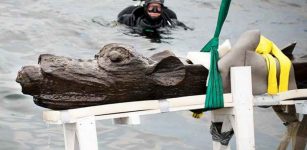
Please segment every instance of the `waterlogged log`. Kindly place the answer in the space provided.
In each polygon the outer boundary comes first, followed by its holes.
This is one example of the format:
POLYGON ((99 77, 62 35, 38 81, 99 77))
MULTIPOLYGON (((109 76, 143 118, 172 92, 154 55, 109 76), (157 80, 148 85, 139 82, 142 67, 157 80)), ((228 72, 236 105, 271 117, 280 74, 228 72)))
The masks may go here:
POLYGON ((150 58, 146 58, 133 51, 132 47, 120 44, 110 44, 103 47, 93 60, 88 60, 74 59, 46 54, 39 57, 39 66, 24 66, 18 74, 17 82, 21 84, 23 93, 32 95, 36 104, 40 106, 52 109, 68 109, 89 106, 133 101, 159 99, 184 96, 204 94, 206 90, 205 84, 208 70, 199 65, 192 65, 184 64, 168 50, 154 55, 150 58))
MULTIPOLYGON (((171 52, 167 51, 159 53, 147 58, 135 52, 131 46, 120 44, 108 44, 101 49, 94 59, 89 60, 75 59, 47 54, 40 55, 37 66, 25 66, 19 72, 16 81, 21 84, 23 93, 33 96, 35 103, 40 106, 52 109, 69 109, 90 106, 135 101, 161 99, 185 96, 206 94, 206 82, 208 71, 204 66, 188 64, 185 59, 182 61, 171 52)), ((255 30, 244 33, 230 51, 219 60, 219 69, 222 75, 224 90, 226 93, 230 91, 229 74, 230 67, 239 66, 252 66, 253 94, 262 94, 266 93, 267 87, 267 71, 265 59, 254 52, 260 37, 260 32, 255 30)), ((295 44, 292 44, 284 49, 286 55, 291 58, 293 66, 290 75, 289 89, 303 88, 307 88, 307 57, 295 57, 291 55, 295 44)))

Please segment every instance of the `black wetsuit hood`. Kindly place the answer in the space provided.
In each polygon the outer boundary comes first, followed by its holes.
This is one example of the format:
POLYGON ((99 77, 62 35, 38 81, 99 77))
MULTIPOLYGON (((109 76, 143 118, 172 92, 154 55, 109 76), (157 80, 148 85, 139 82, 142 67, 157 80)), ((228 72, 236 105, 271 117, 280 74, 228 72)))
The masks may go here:
POLYGON ((164 4, 164 0, 145 0, 144 6, 146 6, 150 3, 160 3, 162 6, 164 4))

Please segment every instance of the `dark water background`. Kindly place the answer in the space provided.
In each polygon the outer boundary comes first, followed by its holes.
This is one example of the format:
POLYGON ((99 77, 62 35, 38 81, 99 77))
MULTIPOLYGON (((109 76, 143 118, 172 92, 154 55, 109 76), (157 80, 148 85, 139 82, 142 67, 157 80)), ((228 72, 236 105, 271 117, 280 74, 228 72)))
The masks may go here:
MULTIPOLYGON (((117 26, 114 21, 118 12, 125 7, 135 3, 129 0, 6 0, 0 0, 0 134, 0 150, 49 150, 64 149, 62 126, 46 125, 42 120, 42 109, 34 104, 31 97, 22 95, 20 86, 14 81, 18 70, 24 65, 36 64, 39 54, 48 53, 76 58, 92 58, 104 44, 115 42, 119 42, 133 45, 137 51, 147 56, 166 49, 174 51, 177 56, 185 57, 188 51, 199 51, 212 35, 215 27, 220 0, 166 0, 166 5, 177 13, 179 19, 195 30, 187 31, 180 28, 172 30, 171 34, 163 35, 162 43, 153 43, 148 39, 134 35, 130 35, 127 29, 123 26, 117 26)), ((121 150, 142 150, 146 149, 155 150, 195 150, 212 149, 211 137, 209 133, 210 113, 200 120, 192 119, 190 112, 183 112, 171 113, 142 117, 142 124, 138 126, 113 126, 110 120, 96 122, 100 149, 121 150)), ((240 34, 249 29, 260 29, 264 35, 273 40, 280 47, 297 40, 296 54, 307 54, 307 0, 233 0, 228 17, 221 34, 221 40, 229 38, 233 44, 240 34)), ((276 149, 280 137, 285 128, 271 109, 256 108, 255 114, 256 140, 256 149, 269 150, 276 149)), ((233 148, 236 143, 232 141, 233 148)))

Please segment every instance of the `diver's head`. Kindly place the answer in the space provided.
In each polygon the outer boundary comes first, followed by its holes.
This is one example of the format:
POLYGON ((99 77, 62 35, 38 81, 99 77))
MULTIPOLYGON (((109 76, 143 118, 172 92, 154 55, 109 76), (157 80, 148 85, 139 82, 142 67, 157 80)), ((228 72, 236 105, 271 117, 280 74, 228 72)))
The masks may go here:
POLYGON ((146 0, 144 5, 145 11, 150 18, 154 20, 160 18, 160 17, 162 13, 162 9, 164 1, 165 0, 146 0))

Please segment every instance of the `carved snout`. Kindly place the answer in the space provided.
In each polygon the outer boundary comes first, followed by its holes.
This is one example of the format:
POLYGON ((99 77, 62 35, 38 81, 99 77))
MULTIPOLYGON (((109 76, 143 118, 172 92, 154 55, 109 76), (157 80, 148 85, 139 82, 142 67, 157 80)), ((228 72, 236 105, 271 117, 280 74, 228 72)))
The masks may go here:
POLYGON ((40 67, 34 66, 24 66, 18 73, 18 75, 16 79, 16 82, 20 83, 22 87, 22 92, 26 94, 36 94, 40 93, 39 89, 40 91, 39 85, 42 80, 43 80, 43 76, 42 76, 40 67))

